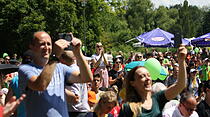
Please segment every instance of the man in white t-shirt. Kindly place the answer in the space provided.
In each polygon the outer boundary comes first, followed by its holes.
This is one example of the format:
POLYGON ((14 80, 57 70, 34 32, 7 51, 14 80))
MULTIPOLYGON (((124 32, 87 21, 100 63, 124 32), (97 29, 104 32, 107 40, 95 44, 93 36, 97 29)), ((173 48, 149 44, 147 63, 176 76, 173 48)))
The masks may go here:
MULTIPOLYGON (((88 111, 89 113, 90 109, 88 102, 88 98, 87 83, 75 83, 69 84, 71 83, 66 83, 65 86, 65 92, 67 96, 68 101, 67 103, 69 116, 72 117, 77 117, 84 116, 88 111)), ((60 59, 60 62, 70 67, 70 68, 80 72, 78 65, 77 67, 76 57, 74 55, 73 51, 67 50, 64 51, 64 52, 59 59, 60 59)))
POLYGON ((188 92, 186 92, 182 94, 181 97, 180 102, 178 106, 174 106, 168 109, 166 109, 164 110, 162 115, 164 116, 162 117, 199 117, 196 111, 195 111, 197 104, 196 97, 195 99, 194 95, 188 92))

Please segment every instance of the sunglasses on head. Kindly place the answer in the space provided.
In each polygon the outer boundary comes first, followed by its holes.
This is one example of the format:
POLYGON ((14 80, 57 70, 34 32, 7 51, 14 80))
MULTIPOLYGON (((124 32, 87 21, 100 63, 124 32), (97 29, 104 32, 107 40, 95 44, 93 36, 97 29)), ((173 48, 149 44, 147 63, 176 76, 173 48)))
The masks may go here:
POLYGON ((144 56, 136 56, 136 58, 142 58, 144 56))

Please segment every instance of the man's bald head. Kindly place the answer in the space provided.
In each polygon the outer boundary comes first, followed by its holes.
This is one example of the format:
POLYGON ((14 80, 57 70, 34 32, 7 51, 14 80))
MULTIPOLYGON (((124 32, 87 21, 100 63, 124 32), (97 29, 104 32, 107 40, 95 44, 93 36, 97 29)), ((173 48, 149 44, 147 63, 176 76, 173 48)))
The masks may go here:
POLYGON ((50 36, 47 32, 43 31, 38 31, 33 34, 33 38, 31 40, 30 44, 33 45, 35 44, 37 40, 48 38, 52 39, 51 38, 50 36))

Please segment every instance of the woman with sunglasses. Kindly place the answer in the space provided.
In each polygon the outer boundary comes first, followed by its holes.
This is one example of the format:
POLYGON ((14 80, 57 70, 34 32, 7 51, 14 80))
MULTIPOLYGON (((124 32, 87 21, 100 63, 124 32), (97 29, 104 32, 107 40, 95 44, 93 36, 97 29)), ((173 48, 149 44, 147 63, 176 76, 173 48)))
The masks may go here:
POLYGON ((116 87, 117 85, 119 92, 122 88, 124 77, 124 72, 122 63, 121 59, 117 58, 116 59, 114 63, 113 67, 109 72, 109 83, 111 86, 116 85, 116 87))
POLYGON ((179 69, 180 71, 178 77, 177 82, 165 90, 152 94, 152 79, 150 76, 150 74, 146 68, 141 66, 138 66, 129 71, 127 77, 125 78, 126 84, 125 82, 126 90, 126 94, 125 99, 126 103, 123 104, 119 117, 158 117, 162 116, 162 111, 164 106, 166 102, 175 98, 185 87, 187 75, 186 76, 186 71, 185 58, 187 53, 187 49, 183 46, 180 46, 178 51, 179 55, 179 69))

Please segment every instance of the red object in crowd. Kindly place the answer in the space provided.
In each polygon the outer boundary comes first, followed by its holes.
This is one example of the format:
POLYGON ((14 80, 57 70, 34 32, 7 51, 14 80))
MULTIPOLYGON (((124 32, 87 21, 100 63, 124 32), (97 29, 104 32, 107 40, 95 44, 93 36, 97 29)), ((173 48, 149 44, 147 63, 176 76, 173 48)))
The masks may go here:
POLYGON ((3 117, 3 106, 0 106, 0 117, 3 117))
POLYGON ((121 107, 119 106, 115 106, 109 113, 113 115, 113 117, 118 117, 118 116, 120 112, 121 107))
POLYGON ((93 68, 92 67, 91 71, 94 76, 94 74, 95 70, 97 69, 93 68))
POLYGON ((187 59, 190 60, 191 58, 190 54, 189 56, 188 54, 187 59))
POLYGON ((122 66, 123 70, 125 67, 125 65, 123 63, 122 66))

